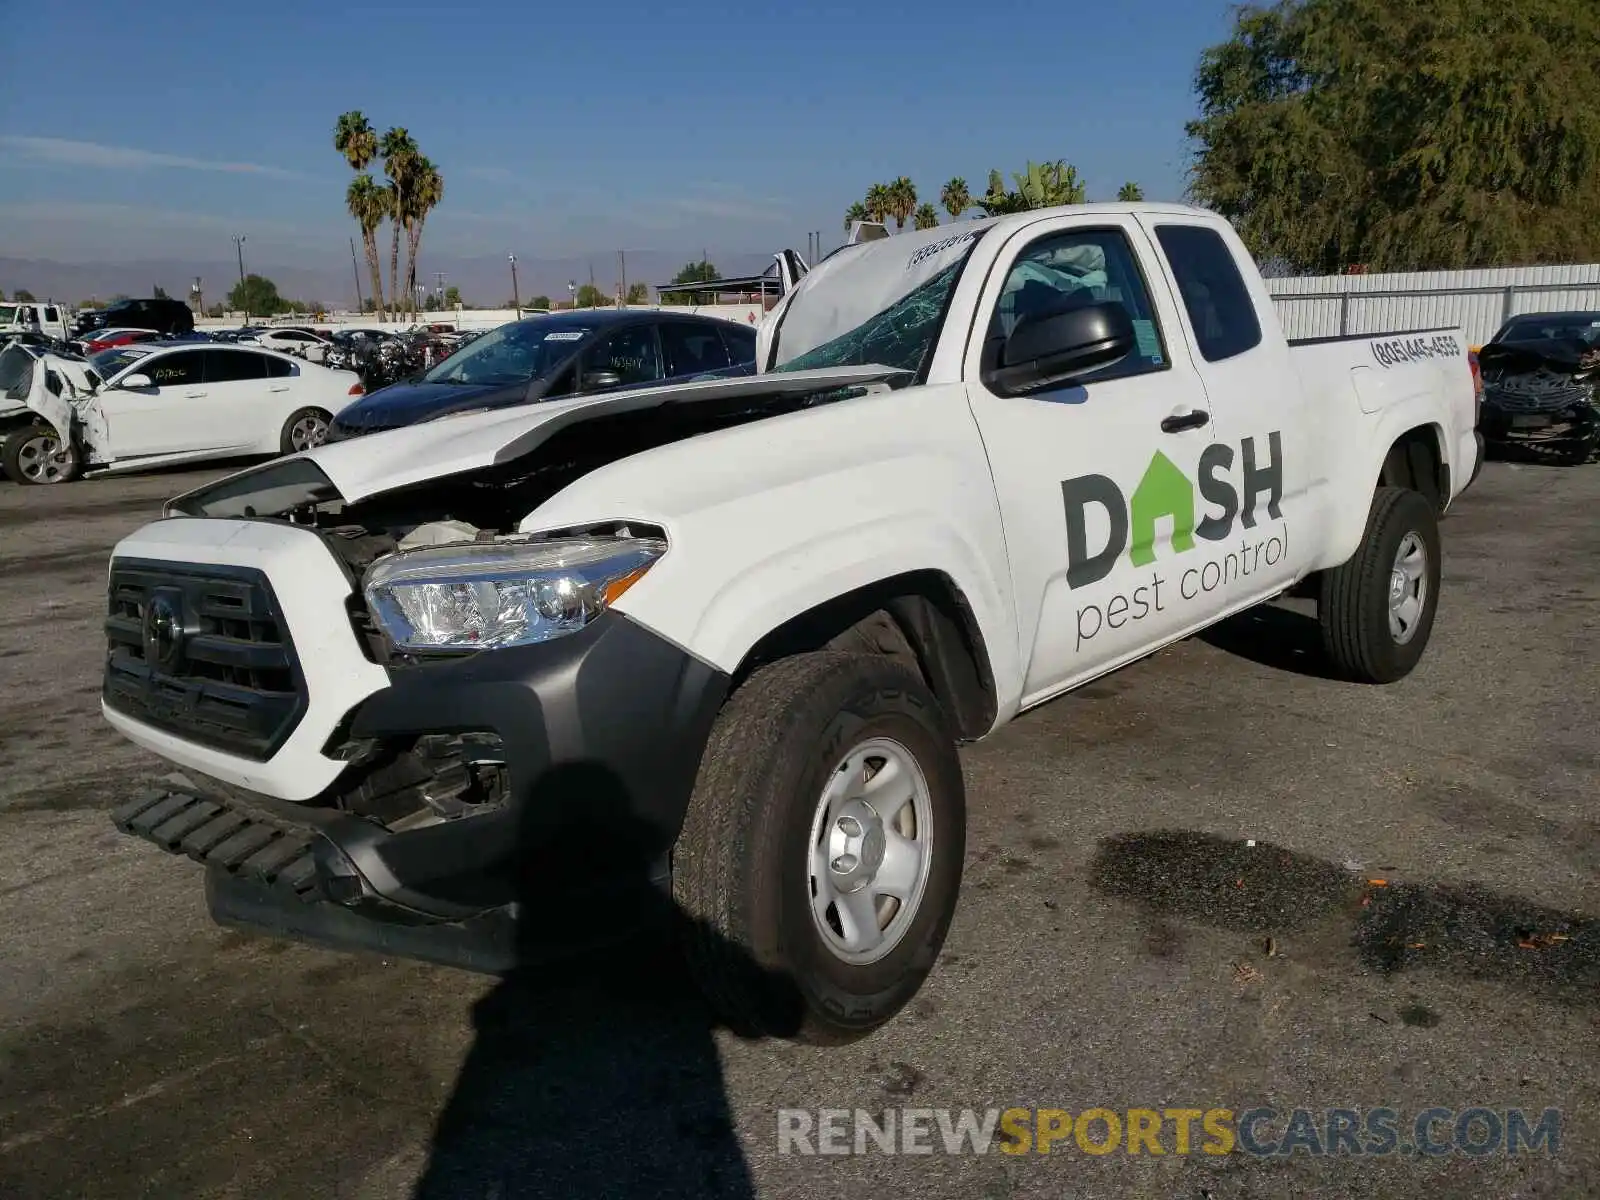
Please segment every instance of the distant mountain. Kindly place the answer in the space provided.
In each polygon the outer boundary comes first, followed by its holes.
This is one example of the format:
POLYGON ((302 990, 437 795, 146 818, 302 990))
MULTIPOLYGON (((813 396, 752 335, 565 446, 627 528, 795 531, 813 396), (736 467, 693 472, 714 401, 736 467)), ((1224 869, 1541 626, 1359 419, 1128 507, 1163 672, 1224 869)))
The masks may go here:
MULTIPOLYGON (((0 287, 8 297, 18 289, 69 304, 116 295, 149 296, 158 285, 175 298, 186 298, 196 277, 200 278, 204 302, 209 305, 223 300, 239 278, 237 262, 168 259, 94 264, 0 257, 0 287)), ((418 268, 418 283, 432 290, 437 281, 435 272, 445 272, 445 285, 459 287, 464 303, 495 308, 512 298, 511 266, 505 258, 489 256, 448 260, 429 257, 426 252, 418 268)), ((594 284, 610 295, 617 283, 617 259, 614 253, 587 258, 517 259, 518 297, 525 303, 535 295, 566 298, 568 280, 588 284, 592 265, 594 284)), ((245 263, 246 270, 270 278, 283 296, 345 309, 355 305, 355 278, 348 259, 325 268, 311 268, 245 263)), ((687 263, 700 259, 701 251, 635 251, 625 256, 628 283, 644 282, 653 285, 668 282, 687 263)), ((772 261, 765 251, 709 256, 725 277, 760 273, 772 261)), ((371 292, 365 260, 360 262, 362 296, 371 292)), ((382 262, 386 277, 388 261, 386 248, 382 262)))

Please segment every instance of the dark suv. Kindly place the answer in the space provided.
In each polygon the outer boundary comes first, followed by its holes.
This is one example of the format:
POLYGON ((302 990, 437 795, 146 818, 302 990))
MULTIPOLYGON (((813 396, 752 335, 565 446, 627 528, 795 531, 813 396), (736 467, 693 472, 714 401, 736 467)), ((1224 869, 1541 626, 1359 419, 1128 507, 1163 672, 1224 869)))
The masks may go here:
POLYGON ((168 335, 192 333, 195 329, 193 315, 187 304, 178 300, 149 298, 145 299, 129 299, 116 302, 103 309, 82 314, 77 320, 72 331, 74 339, 98 329, 113 328, 145 329, 168 335))
POLYGON ((673 379, 713 373, 754 373, 756 330, 726 319, 656 310, 610 310, 599 309, 537 316, 503 325, 476 338, 424 373, 374 391, 337 413, 327 436, 332 441, 454 415, 564 397, 653 384, 673 379))

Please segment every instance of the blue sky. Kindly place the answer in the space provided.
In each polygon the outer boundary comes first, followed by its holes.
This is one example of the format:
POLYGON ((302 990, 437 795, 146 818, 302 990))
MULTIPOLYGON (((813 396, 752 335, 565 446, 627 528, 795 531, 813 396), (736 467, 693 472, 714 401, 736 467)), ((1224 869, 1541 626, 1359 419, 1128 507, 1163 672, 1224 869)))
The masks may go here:
POLYGON ((1152 200, 1181 198, 1194 67, 1203 48, 1227 36, 1230 8, 1213 0, 1125 0, 1117 5, 988 0, 984 3, 745 5, 617 0, 597 4, 261 2, 128 6, 91 1, 31 6, 0 52, 0 255, 68 260, 232 256, 231 233, 242 230, 260 261, 312 265, 347 249, 343 194, 351 174, 330 143, 337 114, 358 107, 380 128, 404 124, 446 176, 446 198, 425 233, 430 258, 515 253, 531 258, 640 249, 766 251, 820 229, 828 247, 841 237, 843 209, 873 181, 908 174, 927 200, 954 174, 979 193, 992 166, 1008 173, 1028 160, 1067 158, 1087 180, 1091 198, 1110 198, 1125 179, 1139 180, 1152 200))

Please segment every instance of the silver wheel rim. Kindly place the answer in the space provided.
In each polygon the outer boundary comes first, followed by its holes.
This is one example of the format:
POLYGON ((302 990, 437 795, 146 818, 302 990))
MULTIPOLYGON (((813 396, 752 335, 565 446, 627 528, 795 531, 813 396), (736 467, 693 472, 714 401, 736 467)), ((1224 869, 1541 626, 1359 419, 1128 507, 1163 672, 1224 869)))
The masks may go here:
POLYGON ((807 849, 811 912, 815 926, 830 952, 847 964, 862 966, 882 960, 902 940, 920 909, 932 860, 932 802, 928 783, 914 756, 901 744, 888 738, 874 738, 858 744, 841 759, 832 772, 816 807, 807 849))
POLYGON ((1388 600, 1389 626, 1395 644, 1404 645, 1414 637, 1420 625, 1428 598, 1427 551, 1421 537, 1414 532, 1408 532, 1402 539, 1391 571, 1388 600))
POLYGON ((324 442, 327 432, 327 422, 318 416, 311 415, 300 418, 290 427, 290 445, 297 451, 316 447, 324 442))
POLYGON ((26 440, 19 449, 17 457, 18 470, 31 482, 49 484, 62 482, 71 468, 73 460, 71 451, 63 448, 59 438, 53 434, 42 434, 26 440))

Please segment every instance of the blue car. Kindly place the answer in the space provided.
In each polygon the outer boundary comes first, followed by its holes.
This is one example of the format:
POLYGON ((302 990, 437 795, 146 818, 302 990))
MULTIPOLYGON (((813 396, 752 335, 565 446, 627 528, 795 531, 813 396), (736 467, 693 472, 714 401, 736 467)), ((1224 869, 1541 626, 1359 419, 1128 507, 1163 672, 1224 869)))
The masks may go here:
POLYGON ((329 442, 449 416, 716 373, 754 373, 756 330, 725 319, 650 309, 618 310, 599 309, 536 316, 504 325, 476 338, 424 373, 371 392, 337 413, 328 433, 329 442))

